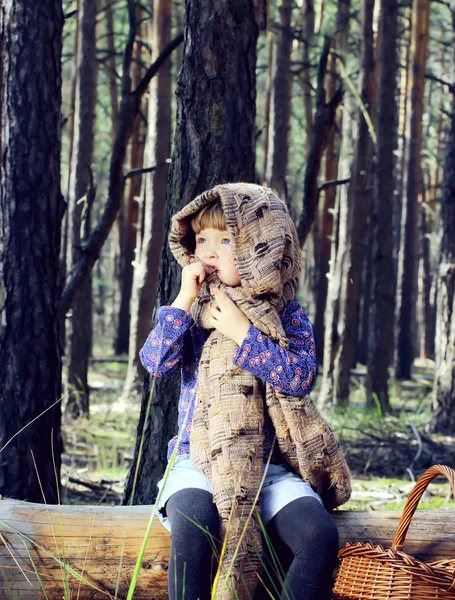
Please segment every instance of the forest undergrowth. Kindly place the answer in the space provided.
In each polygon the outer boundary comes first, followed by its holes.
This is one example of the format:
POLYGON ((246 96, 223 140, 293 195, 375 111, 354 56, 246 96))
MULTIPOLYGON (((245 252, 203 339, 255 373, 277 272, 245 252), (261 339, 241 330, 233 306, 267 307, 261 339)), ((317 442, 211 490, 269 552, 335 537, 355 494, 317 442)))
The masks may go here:
MULTIPOLYGON (((413 379, 406 381, 392 381, 390 388, 392 415, 383 415, 375 408, 365 409, 364 368, 360 367, 353 372, 349 407, 333 409, 327 416, 346 454, 353 476, 353 493, 351 499, 343 508, 381 510, 402 508, 416 479, 430 466, 437 463, 455 467, 455 437, 431 434, 429 427, 433 380, 433 364, 428 362, 416 364, 413 379)), ((140 409, 140 397, 122 400, 122 388, 126 370, 126 362, 106 362, 92 361, 89 375, 90 393, 90 417, 63 423, 64 449, 62 471, 63 503, 120 505, 126 478, 133 456, 136 430, 140 409)), ((418 508, 455 507, 448 484, 433 482, 418 508)), ((311 397, 317 403, 318 389, 317 385, 311 397)))

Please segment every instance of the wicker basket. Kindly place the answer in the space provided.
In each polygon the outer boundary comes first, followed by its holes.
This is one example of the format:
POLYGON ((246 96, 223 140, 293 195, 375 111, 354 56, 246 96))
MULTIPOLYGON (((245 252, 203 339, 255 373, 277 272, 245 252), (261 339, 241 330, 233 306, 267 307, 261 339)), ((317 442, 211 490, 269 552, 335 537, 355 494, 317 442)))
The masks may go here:
POLYGON ((407 501, 391 548, 365 543, 348 543, 340 550, 338 555, 341 562, 333 589, 333 600, 455 600, 455 559, 426 563, 418 560, 402 552, 406 534, 418 504, 429 483, 440 474, 447 477, 455 494, 455 471, 446 466, 436 465, 427 470, 416 483, 407 501))

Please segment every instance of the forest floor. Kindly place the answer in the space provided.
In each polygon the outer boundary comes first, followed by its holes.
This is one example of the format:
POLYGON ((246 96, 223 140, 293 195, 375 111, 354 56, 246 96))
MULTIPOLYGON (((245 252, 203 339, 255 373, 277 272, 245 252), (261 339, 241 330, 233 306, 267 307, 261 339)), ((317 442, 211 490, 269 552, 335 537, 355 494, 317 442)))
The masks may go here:
MULTIPOLYGON (((430 417, 434 364, 428 362, 416 364, 412 380, 391 383, 392 415, 383 416, 376 410, 365 410, 364 368, 360 367, 352 373, 352 389, 349 408, 335 410, 327 417, 343 448, 353 475, 353 493, 350 501, 342 508, 383 510, 402 508, 413 486, 413 482, 429 467, 437 463, 455 467, 455 436, 434 435, 427 430, 430 417)), ((101 362, 93 361, 89 372, 90 396, 90 418, 63 424, 64 449, 62 475, 63 490, 62 502, 68 504, 120 504, 128 470, 132 460, 140 408, 140 398, 127 402, 121 400, 122 386, 126 371, 126 362, 101 362)), ((448 486, 440 477, 437 483, 432 483, 420 504, 420 508, 436 508, 455 505, 448 486)), ((318 385, 312 397, 317 402, 318 385)))

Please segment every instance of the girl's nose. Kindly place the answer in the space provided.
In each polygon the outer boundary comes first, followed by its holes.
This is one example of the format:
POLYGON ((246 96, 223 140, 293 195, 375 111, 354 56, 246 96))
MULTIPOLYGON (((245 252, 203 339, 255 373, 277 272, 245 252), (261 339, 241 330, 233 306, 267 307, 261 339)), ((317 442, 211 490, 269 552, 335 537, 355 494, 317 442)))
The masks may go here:
POLYGON ((217 254, 216 250, 212 247, 207 247, 205 253, 208 258, 217 258, 217 254))

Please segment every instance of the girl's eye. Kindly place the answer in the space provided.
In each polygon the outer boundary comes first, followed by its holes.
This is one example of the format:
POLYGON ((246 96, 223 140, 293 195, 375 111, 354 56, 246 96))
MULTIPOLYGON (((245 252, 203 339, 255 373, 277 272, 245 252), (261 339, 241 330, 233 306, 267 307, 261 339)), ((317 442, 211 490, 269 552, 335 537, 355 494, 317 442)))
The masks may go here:
POLYGON ((205 238, 199 237, 201 238, 197 238, 196 242, 197 244, 202 243, 204 243, 206 241, 205 238))
POLYGON ((232 241, 228 238, 223 238, 222 243, 225 244, 229 245, 231 242, 232 241))

